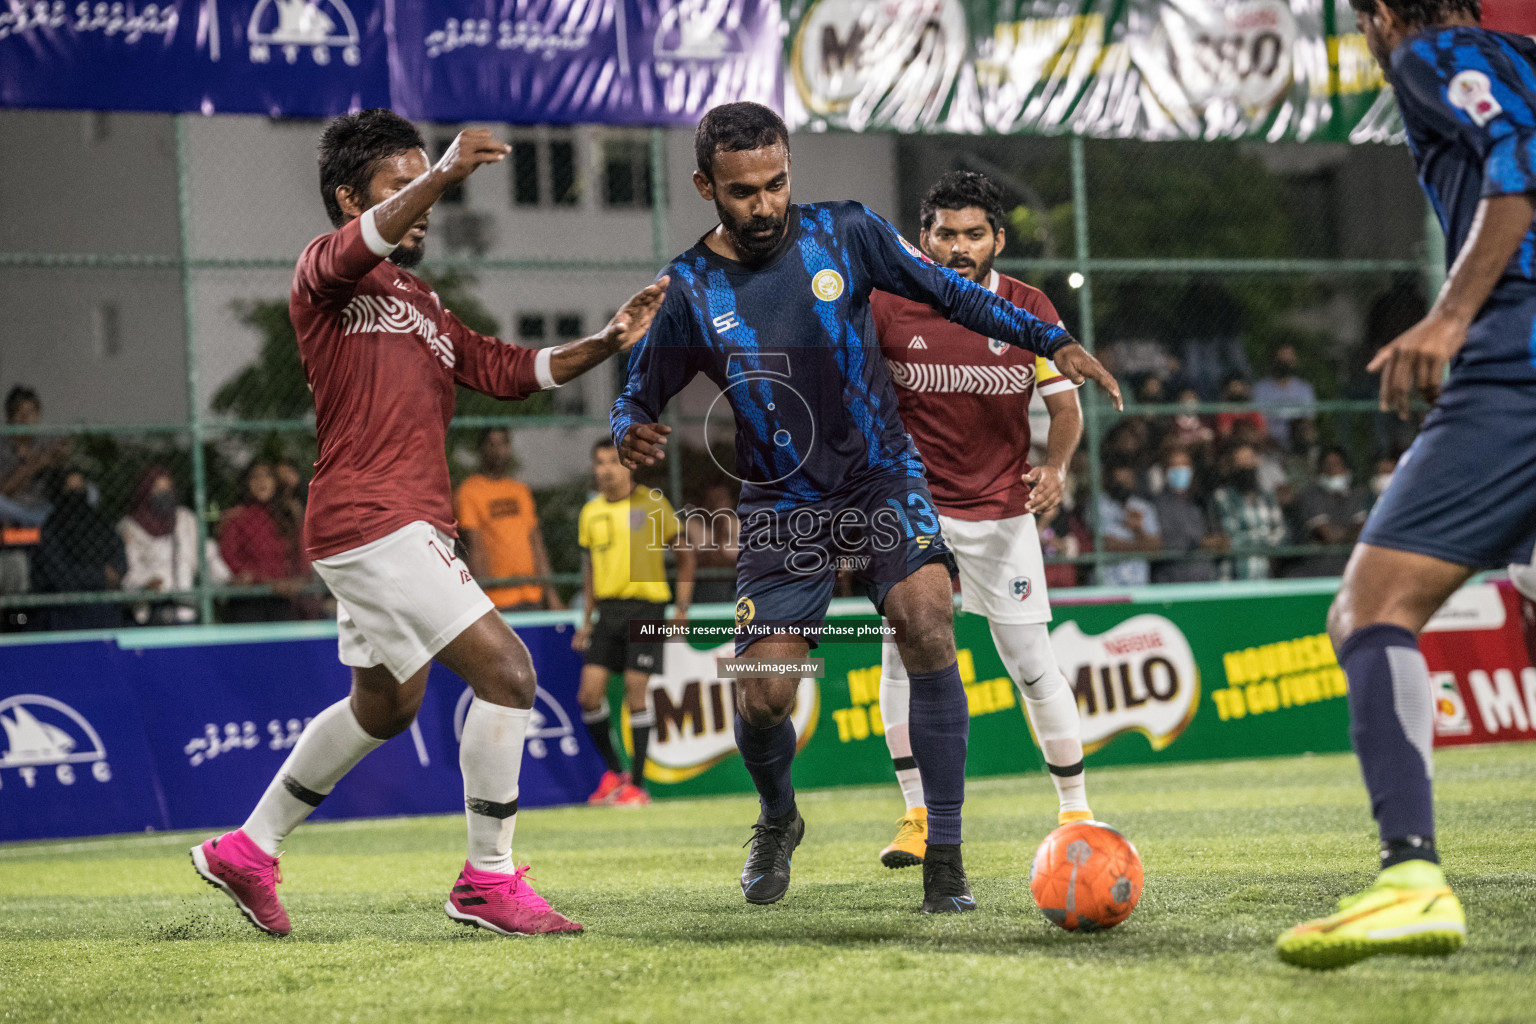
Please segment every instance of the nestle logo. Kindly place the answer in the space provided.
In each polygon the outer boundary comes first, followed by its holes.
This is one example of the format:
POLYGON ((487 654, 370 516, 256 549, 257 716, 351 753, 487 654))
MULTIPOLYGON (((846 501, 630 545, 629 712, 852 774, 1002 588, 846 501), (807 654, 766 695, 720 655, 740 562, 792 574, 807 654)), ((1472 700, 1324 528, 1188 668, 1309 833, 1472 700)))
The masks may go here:
POLYGON ((1158 632, 1148 632, 1104 641, 1104 648, 1107 653, 1117 656, 1142 651, 1159 649, 1164 646, 1162 638, 1158 632))

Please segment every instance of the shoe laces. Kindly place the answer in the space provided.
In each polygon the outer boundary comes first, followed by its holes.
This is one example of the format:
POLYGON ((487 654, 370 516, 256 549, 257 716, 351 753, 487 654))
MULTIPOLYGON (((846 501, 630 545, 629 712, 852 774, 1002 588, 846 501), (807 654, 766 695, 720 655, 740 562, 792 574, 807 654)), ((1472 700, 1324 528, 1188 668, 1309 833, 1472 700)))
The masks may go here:
POLYGON ((492 895, 529 909, 540 911, 547 911, 551 909, 547 901, 533 890, 529 876, 531 865, 525 865, 515 870, 511 875, 502 876, 493 881, 475 881, 476 888, 492 895))
POLYGON ((251 877, 254 881, 262 885, 274 888, 283 881, 279 857, 260 857, 251 859, 248 863, 236 865, 236 870, 251 877))
POLYGON ((915 838, 923 834, 925 822, 908 814, 897 821, 898 829, 895 841, 899 843, 910 838, 915 838))
POLYGON ((964 896, 968 894, 968 887, 966 875, 961 864, 947 859, 937 859, 930 856, 925 861, 925 887, 928 895, 943 898, 964 896))
POLYGON ((751 847, 747 864, 747 870, 764 870, 772 866, 788 850, 792 821, 779 825, 759 821, 753 824, 753 835, 742 845, 751 847))

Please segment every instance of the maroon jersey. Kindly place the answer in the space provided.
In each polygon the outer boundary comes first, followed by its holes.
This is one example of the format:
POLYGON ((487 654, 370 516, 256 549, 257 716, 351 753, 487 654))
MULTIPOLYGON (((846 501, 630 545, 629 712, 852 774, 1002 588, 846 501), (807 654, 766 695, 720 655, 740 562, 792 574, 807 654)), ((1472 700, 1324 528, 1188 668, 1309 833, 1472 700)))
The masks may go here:
POLYGON ((447 427, 455 408, 456 383, 499 398, 519 399, 550 385, 547 350, 538 353, 476 333, 443 308, 430 286, 383 258, 392 249, 373 231, 371 212, 310 243, 298 261, 290 297, 290 311, 305 372, 315 399, 319 453, 308 497, 304 537, 310 557, 318 559, 370 543, 413 521, 423 520, 450 534, 456 533, 445 447, 447 427))
MULTIPOLYGON (((964 520, 1003 519, 1025 514, 1030 488, 1020 478, 1029 468, 1027 461, 1031 438, 1028 411, 1032 391, 1038 386, 1042 396, 1074 387, 1048 360, 1014 346, 982 336, 950 322, 928 305, 877 291, 870 297, 878 337, 898 399, 900 417, 922 456, 934 502, 942 514, 964 520)), ((1059 315, 1042 291, 995 271, 987 285, 994 291, 1046 323, 1060 323, 1059 315)))

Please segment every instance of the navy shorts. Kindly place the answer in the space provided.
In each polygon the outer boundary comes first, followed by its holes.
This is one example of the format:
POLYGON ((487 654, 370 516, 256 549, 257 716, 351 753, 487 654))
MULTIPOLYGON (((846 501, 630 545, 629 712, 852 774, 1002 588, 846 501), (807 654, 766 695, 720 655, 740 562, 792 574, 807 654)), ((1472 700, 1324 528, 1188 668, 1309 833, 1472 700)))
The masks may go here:
POLYGON ((736 650, 739 655, 755 641, 777 633, 798 633, 816 648, 839 572, 846 572, 857 591, 864 593, 882 614, 890 589, 931 561, 944 564, 953 577, 955 561, 943 539, 937 514, 924 478, 890 474, 863 485, 850 494, 787 508, 742 511, 737 577, 736 650))
POLYGON ((1452 379, 1399 463, 1388 488, 1372 512, 1360 536, 1361 543, 1417 553, 1476 569, 1502 567, 1510 562, 1528 562, 1536 532, 1536 382, 1457 381, 1452 379))

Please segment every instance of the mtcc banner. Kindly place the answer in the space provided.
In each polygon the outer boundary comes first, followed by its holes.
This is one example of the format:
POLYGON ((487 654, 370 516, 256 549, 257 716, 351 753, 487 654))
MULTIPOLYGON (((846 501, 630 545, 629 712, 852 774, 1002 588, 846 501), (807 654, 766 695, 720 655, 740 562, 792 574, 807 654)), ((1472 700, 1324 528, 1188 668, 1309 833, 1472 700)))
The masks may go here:
POLYGON ((441 121, 486 120, 520 123, 693 124, 710 105, 748 98, 780 107, 780 11, 776 0, 389 0, 183 0, 92 2, 69 0, 0 0, 0 106, 14 107, 324 116, 370 107, 392 107, 408 117, 441 121))

